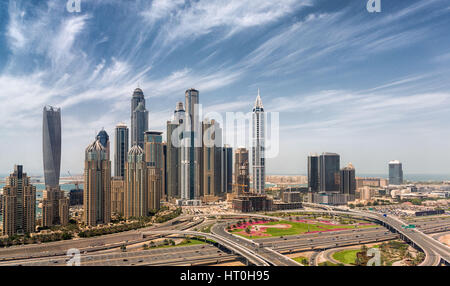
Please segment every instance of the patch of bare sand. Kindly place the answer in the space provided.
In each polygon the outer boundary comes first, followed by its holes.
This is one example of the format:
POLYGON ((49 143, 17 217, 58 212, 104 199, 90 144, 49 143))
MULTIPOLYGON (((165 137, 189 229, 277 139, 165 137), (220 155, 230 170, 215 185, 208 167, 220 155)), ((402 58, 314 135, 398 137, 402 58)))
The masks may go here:
POLYGON ((450 246, 450 234, 446 234, 448 235, 441 236, 439 239, 439 241, 448 246, 450 246))
POLYGON ((212 266, 247 266, 239 261, 234 261, 232 262, 227 262, 211 265, 212 266))
POLYGON ((309 259, 314 252, 312 251, 308 251, 310 252, 301 252, 289 254, 283 254, 283 255, 288 257, 291 258, 301 257, 305 257, 309 259))

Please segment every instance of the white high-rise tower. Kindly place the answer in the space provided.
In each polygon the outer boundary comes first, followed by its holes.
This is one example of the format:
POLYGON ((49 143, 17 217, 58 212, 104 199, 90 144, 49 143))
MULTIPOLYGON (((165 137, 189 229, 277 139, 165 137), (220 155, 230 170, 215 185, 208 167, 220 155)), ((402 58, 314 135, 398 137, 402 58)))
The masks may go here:
POLYGON ((265 138, 265 114, 264 109, 260 95, 260 92, 258 88, 258 93, 253 111, 252 120, 252 140, 253 138, 252 147, 252 171, 253 169, 252 177, 253 191, 254 193, 263 194, 265 193, 264 186, 265 188, 265 158, 264 154, 265 138))
POLYGON ((185 126, 181 150, 181 198, 184 200, 192 200, 200 198, 201 171, 200 164, 202 145, 201 123, 199 119, 199 91, 194 89, 188 89, 185 94, 185 117, 184 128, 185 126))

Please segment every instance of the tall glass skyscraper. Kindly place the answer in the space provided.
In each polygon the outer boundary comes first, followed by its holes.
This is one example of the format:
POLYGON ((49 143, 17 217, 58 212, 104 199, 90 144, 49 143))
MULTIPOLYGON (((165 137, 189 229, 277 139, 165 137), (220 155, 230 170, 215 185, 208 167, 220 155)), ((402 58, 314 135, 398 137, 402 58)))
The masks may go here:
POLYGON ((107 155, 108 154, 106 149, 98 139, 88 146, 85 151, 84 185, 84 200, 83 198, 84 208, 83 220, 87 226, 94 226, 100 224, 108 224, 111 220, 111 163, 107 155))
POLYGON ((145 161, 147 165, 147 173, 148 195, 148 210, 157 211, 160 209, 160 201, 162 196, 163 190, 163 151, 162 132, 154 131, 146 131, 145 134, 145 161))
POLYGON ((202 141, 201 126, 199 118, 199 91, 194 89, 190 89, 185 92, 186 119, 185 126, 185 130, 183 136, 184 140, 183 141, 181 153, 181 163, 182 167, 181 174, 181 199, 188 200, 198 199, 200 195, 201 185, 201 159, 202 141))
POLYGON ((247 149, 243 148, 238 148, 235 152, 235 161, 234 165, 235 179, 235 188, 234 190, 235 194, 240 195, 244 193, 248 193, 250 189, 250 182, 249 159, 249 153, 247 149))
POLYGON ((128 128, 125 123, 121 123, 116 126, 115 131, 115 140, 114 163, 114 174, 116 177, 120 177, 124 178, 125 174, 125 164, 127 157, 129 147, 128 143, 129 137, 129 132, 128 128))
POLYGON ((174 115, 172 120, 167 121, 167 149, 166 153, 167 155, 166 159, 167 179, 166 183, 167 191, 167 196, 170 198, 180 198, 181 192, 180 193, 181 183, 181 154, 180 141, 182 134, 183 125, 185 118, 185 111, 182 102, 178 102, 175 110, 174 115))
POLYGON ((342 194, 355 195, 356 189, 356 185, 355 170, 354 166, 350 163, 345 168, 341 169, 340 174, 340 191, 342 194))
POLYGON ((50 106, 45 106, 43 112, 43 155, 44 175, 46 188, 43 192, 42 209, 42 221, 41 226, 48 227, 55 225, 65 225, 68 223, 69 213, 69 201, 64 192, 59 187, 61 155, 61 109, 50 106))
POLYGON ((308 188, 310 192, 318 192, 319 190, 319 155, 315 154, 313 155, 308 156, 308 188))
POLYGON ((399 185, 403 184, 403 175, 402 164, 400 161, 396 160, 389 162, 389 184, 392 185, 399 185))
POLYGON ((59 186, 60 171, 61 155, 61 112, 60 108, 56 108, 51 106, 46 106, 43 110, 43 158, 44 170, 45 186, 55 188, 59 186))
POLYGON ((340 181, 340 155, 333 153, 323 153, 319 158, 319 186, 320 192, 339 192, 340 190, 339 179, 340 181))
POLYGON ((225 192, 223 178, 223 168, 222 164, 223 160, 222 139, 222 129, 219 124, 214 119, 210 120, 206 119, 202 123, 202 131, 204 139, 203 154, 202 153, 203 161, 203 172, 202 176, 203 182, 203 196, 208 197, 216 197, 221 196, 225 192))
POLYGON ((226 144, 225 144, 223 148, 222 149, 222 177, 224 193, 232 193, 233 191, 233 181, 232 183, 233 177, 232 171, 233 169, 233 151, 232 147, 226 144))
POLYGON ((144 149, 144 132, 148 130, 148 112, 146 109, 144 94, 140 88, 136 88, 133 94, 131 102, 131 146, 137 145, 144 149))
POLYGON ((252 137, 253 141, 252 150, 252 167, 253 171, 252 176, 253 192, 260 194, 265 194, 265 157, 264 153, 265 139, 265 114, 264 109, 260 95, 259 88, 258 93, 253 110, 252 125, 252 137))

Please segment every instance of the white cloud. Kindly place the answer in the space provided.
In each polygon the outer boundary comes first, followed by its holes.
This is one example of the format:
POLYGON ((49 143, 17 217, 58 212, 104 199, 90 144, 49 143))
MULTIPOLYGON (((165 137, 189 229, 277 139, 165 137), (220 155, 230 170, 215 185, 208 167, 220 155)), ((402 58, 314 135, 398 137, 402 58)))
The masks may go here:
POLYGON ((50 46, 48 50, 48 56, 51 58, 54 65, 67 64, 71 63, 74 59, 72 52, 73 45, 75 41, 77 36, 82 32, 86 25, 86 21, 90 18, 88 15, 82 15, 80 16, 72 17, 68 19, 63 21, 55 37, 52 38, 50 46))
POLYGON ((275 21, 291 13, 300 7, 311 4, 310 1, 288 0, 277 1, 267 0, 254 1, 250 0, 201 0, 197 1, 169 1, 155 1, 150 9, 141 14, 151 22, 166 17, 167 21, 162 25, 160 35, 164 40, 166 44, 178 40, 194 38, 211 33, 217 29, 223 28, 228 36, 247 28, 264 25, 275 21))
POLYGON ((23 19, 25 15, 25 12, 20 10, 17 6, 15 2, 10 1, 8 8, 9 22, 7 28, 7 35, 9 39, 9 43, 12 49, 19 50, 25 47, 27 40, 24 35, 23 24, 23 19))
POLYGON ((186 0, 154 0, 151 5, 149 9, 143 12, 142 13, 142 14, 146 19, 152 23, 153 23, 163 18, 167 17, 177 9, 184 5, 185 1, 186 0))
POLYGON ((271 106, 280 106, 273 111, 278 111, 282 114, 288 115, 292 112, 313 115, 303 117, 302 123, 292 124, 283 126, 282 130, 294 130, 294 129, 314 131, 334 130, 335 133, 343 132, 355 132, 355 130, 361 130, 377 128, 381 129, 396 125, 401 122, 403 128, 409 127, 418 128, 418 124, 430 125, 438 128, 439 120, 432 123, 434 119, 426 115, 431 114, 443 109, 450 104, 450 93, 422 93, 410 95, 395 95, 383 93, 376 94, 372 93, 354 93, 346 91, 330 91, 323 93, 300 97, 283 98, 279 104, 271 102, 271 106), (411 116, 411 114, 416 114, 416 116, 411 116), (425 122, 422 117, 426 118, 425 122))
MULTIPOLYGON (((29 1, 11 1, 7 13, 9 17, 5 32, 8 47, 12 52, 0 76, 0 117, 5 135, 1 147, 11 138, 20 138, 24 131, 39 139, 43 105, 49 104, 63 107, 64 138, 71 147, 67 147, 63 160, 71 169, 80 170, 83 148, 92 141, 96 131, 104 126, 112 136, 112 129, 118 121, 129 121, 129 101, 132 92, 138 83, 143 89, 149 103, 151 128, 164 129, 165 123, 170 117, 177 101, 182 101, 185 88, 194 87, 200 90, 205 111, 221 112, 243 110, 252 105, 254 99, 241 94, 260 83, 280 87, 278 94, 262 94, 267 111, 280 111, 285 131, 294 137, 306 130, 318 140, 330 133, 345 133, 355 136, 366 127, 384 129, 390 126, 414 126, 418 129, 439 124, 436 114, 445 114, 450 101, 443 79, 448 71, 439 77, 429 73, 404 77, 362 91, 315 89, 322 92, 292 97, 285 93, 298 94, 303 88, 289 74, 304 70, 312 74, 322 70, 326 85, 328 71, 335 71, 328 63, 337 57, 344 61, 360 60, 377 53, 407 47, 435 33, 430 25, 415 27, 415 23, 425 20, 412 18, 429 6, 426 0, 390 16, 368 18, 349 9, 326 13, 318 12, 299 20, 301 8, 313 1, 287 0, 282 1, 262 0, 195 0, 153 1, 140 17, 125 20, 117 27, 124 27, 119 36, 106 28, 99 33, 97 23, 111 19, 100 19, 99 9, 73 15, 61 14, 60 1, 53 0, 28 14, 29 1), (245 40, 246 52, 236 51, 236 58, 224 56, 231 36, 252 29, 266 32, 262 38, 245 40), (233 95, 220 98, 215 93, 222 94, 233 83, 233 95), (168 57, 173 49, 179 49, 176 57, 168 57), (199 42, 199 37, 208 36, 207 41, 199 42), (292 82, 284 86, 284 78, 292 82), (276 77, 284 77, 279 81, 272 78, 276 77), (267 29, 271 23, 275 29, 267 29), (191 50, 193 45, 201 49, 191 50)), ((92 5, 114 4, 132 10, 140 7, 107 0, 92 5)), ((40 157, 39 147, 32 150, 35 157, 40 157)), ((449 58, 444 50, 440 59, 449 58)), ((297 151, 287 150, 294 157, 297 151)), ((429 1, 435 5, 439 0, 429 1)))

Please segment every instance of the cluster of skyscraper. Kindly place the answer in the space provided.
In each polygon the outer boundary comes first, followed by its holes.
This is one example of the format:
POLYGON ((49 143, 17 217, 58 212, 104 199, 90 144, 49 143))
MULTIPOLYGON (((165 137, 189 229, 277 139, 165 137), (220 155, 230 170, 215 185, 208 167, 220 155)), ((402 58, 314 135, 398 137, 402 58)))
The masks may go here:
POLYGON ((323 204, 322 199, 327 196, 333 199, 354 200, 356 189, 355 169, 351 163, 346 167, 340 170, 340 155, 333 153, 323 153, 320 155, 312 155, 308 156, 308 188, 312 196, 311 201, 323 204), (319 196, 314 196, 318 194, 319 196))
MULTIPOLYGON (((199 91, 191 88, 185 91, 185 102, 177 102, 172 120, 167 121, 167 142, 162 142, 162 132, 145 132, 148 125, 148 113, 145 107, 144 93, 138 88, 133 92, 131 116, 131 148, 128 152, 128 130, 125 124, 117 124, 115 132, 115 176, 111 181, 111 209, 113 213, 123 214, 127 217, 145 215, 150 211, 159 209, 159 201, 163 198, 176 201, 180 204, 195 204, 201 201, 214 201, 233 191, 233 151, 231 147, 223 144, 222 139, 222 129, 217 121, 213 119, 207 119, 201 120, 199 114, 199 91)), ((264 119, 261 99, 258 93, 254 111, 254 137, 253 162, 255 177, 255 192, 264 192, 264 119)), ((238 192, 249 192, 250 188, 248 151, 244 149, 238 149, 236 155, 235 176, 236 188, 238 192), (241 154, 246 154, 245 159, 241 154)))
MULTIPOLYGON (((41 227, 50 227, 56 225, 67 225, 69 218, 69 200, 59 186, 61 158, 61 109, 50 106, 45 106, 43 110, 43 159, 45 186, 43 193, 41 227)), ((14 172, 7 179, 7 183, 4 189, 3 200, 3 234, 11 236, 17 234, 22 234, 34 232, 36 224, 36 187, 31 185, 29 177, 23 171, 23 166, 16 164, 14 172)))
POLYGON ((108 134, 103 130, 99 133, 95 141, 88 146, 85 151, 84 196, 84 220, 87 225, 93 225, 109 223, 111 219, 111 215, 115 213, 126 218, 148 216, 152 212, 159 210, 161 197, 163 191, 164 161, 164 144, 162 140, 162 132, 148 131, 148 111, 146 110, 144 94, 141 88, 136 88, 132 96, 131 103, 131 146, 129 150, 129 134, 128 127, 122 123, 118 124, 115 129, 114 177, 111 176, 110 143, 108 134))
MULTIPOLYGON (((340 155, 333 153, 324 153, 321 155, 312 155, 308 156, 308 188, 311 195, 311 200, 319 203, 323 203, 323 196, 331 196, 331 200, 336 200, 342 202, 353 200, 356 190, 356 186, 355 169, 350 162, 347 167, 340 169, 340 155)), ((389 161, 389 185, 399 185, 403 184, 403 177, 402 164, 398 161, 389 161)))
MULTIPOLYGON (((167 122, 167 143, 162 141, 162 132, 148 131, 148 114, 143 91, 138 87, 131 97, 131 148, 129 148, 129 131, 125 123, 118 124, 115 129, 114 178, 111 174, 110 145, 109 136, 105 130, 100 131, 93 142, 85 150, 83 203, 84 209, 83 221, 90 226, 109 223, 113 213, 129 218, 147 216, 152 212, 159 210, 161 199, 176 200, 181 204, 215 201, 234 191, 238 195, 250 193, 250 180, 249 151, 244 148, 237 149, 235 154, 233 183, 233 149, 222 142, 222 129, 217 121, 213 119, 199 120, 199 90, 188 89, 185 94, 185 110, 182 102, 177 103, 173 118, 167 122)), ((61 109, 46 105, 43 112, 43 155, 45 186, 42 203, 42 226, 67 225, 69 220, 69 200, 59 186, 61 158, 61 109)), ((36 190, 19 164, 8 178, 2 199, 3 211, 3 233, 9 235, 35 232, 36 190)), ((264 140, 265 117, 259 90, 253 111, 252 156, 253 180, 252 193, 263 194, 265 181, 264 140)))
MULTIPOLYGON (((222 143, 222 128, 216 120, 212 119, 200 120, 199 115, 199 91, 194 89, 188 89, 185 94, 185 110, 181 101, 177 103, 173 118, 167 122, 167 176, 167 194, 169 198, 179 199, 178 203, 185 204, 194 203, 199 200, 208 201, 216 200, 234 191, 239 194, 249 192, 250 188, 249 157, 247 149, 241 148, 236 150, 234 167, 235 177, 233 186, 233 151, 231 147, 222 143)), ((253 175, 253 192, 264 193, 265 170, 264 153, 264 109, 258 90, 258 94, 253 112, 253 147, 252 151, 253 175)))

